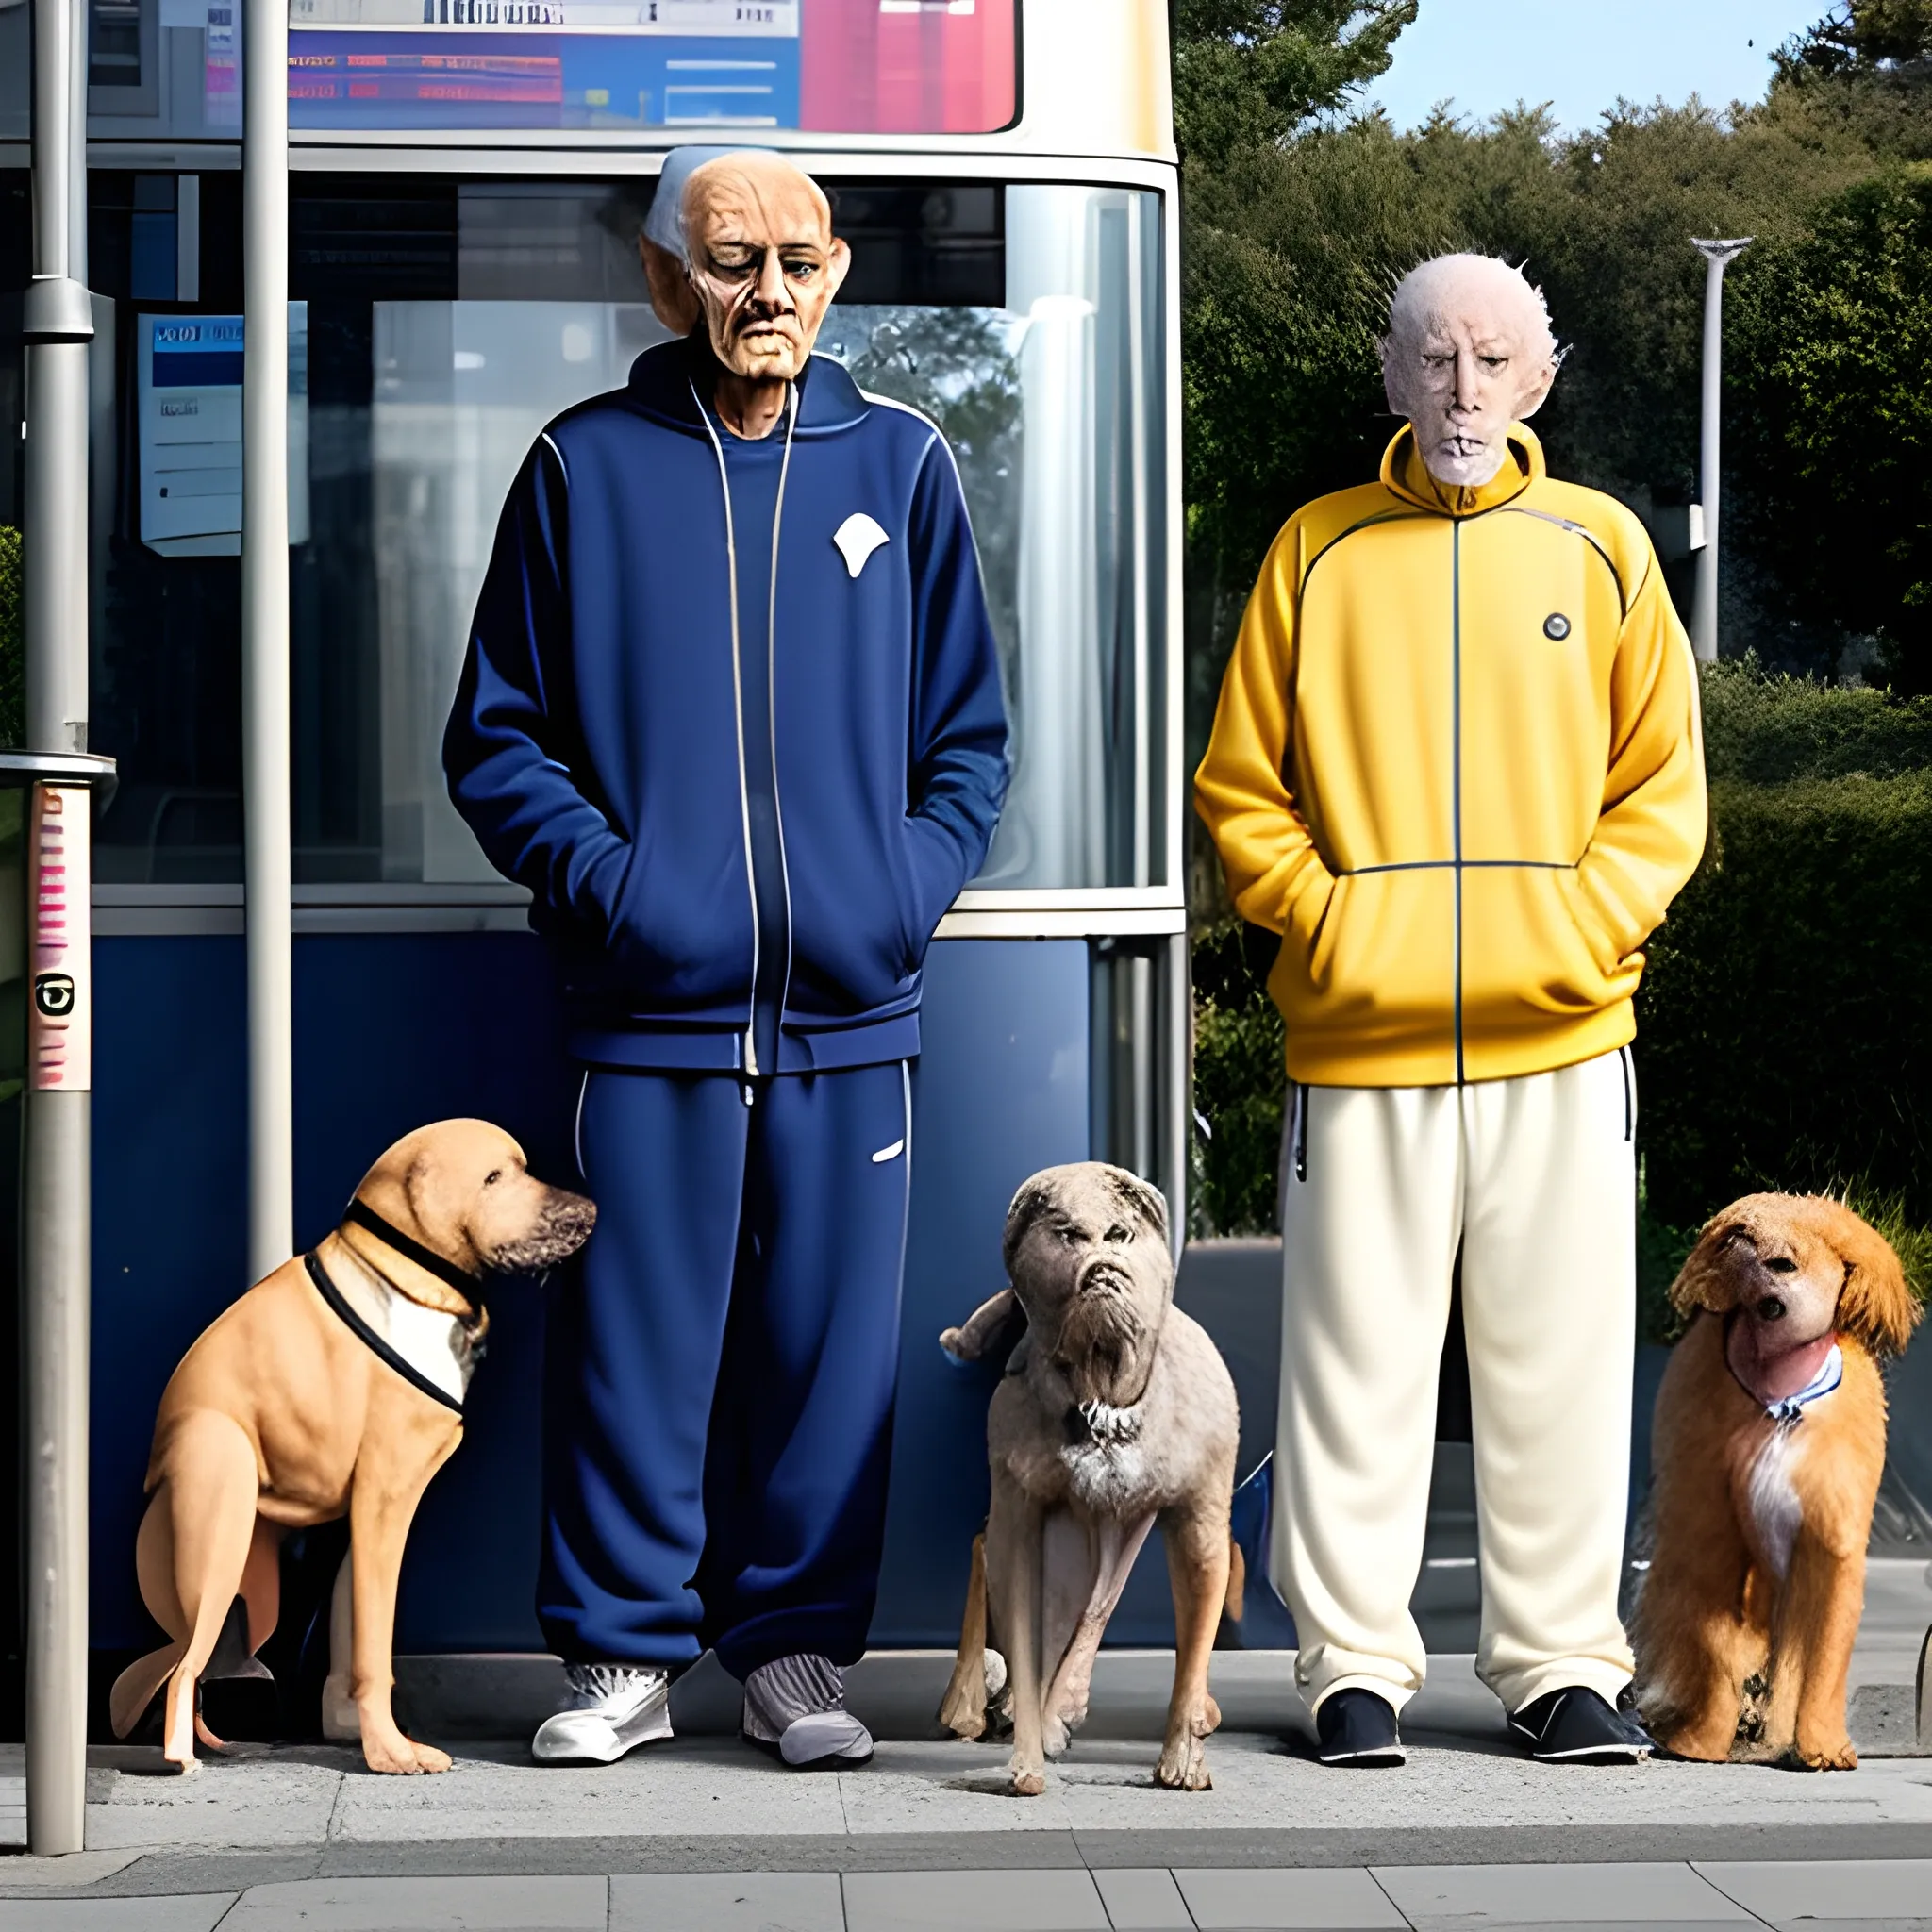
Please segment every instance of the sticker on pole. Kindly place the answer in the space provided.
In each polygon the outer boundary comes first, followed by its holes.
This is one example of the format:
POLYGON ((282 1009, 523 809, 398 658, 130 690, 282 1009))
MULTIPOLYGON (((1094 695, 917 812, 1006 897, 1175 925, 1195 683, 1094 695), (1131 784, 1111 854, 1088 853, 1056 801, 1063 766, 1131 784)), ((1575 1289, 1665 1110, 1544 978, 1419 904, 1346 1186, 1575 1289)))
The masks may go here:
POLYGON ((91 1086, 92 1038, 90 964, 91 851, 90 793, 83 788, 42 784, 32 788, 29 832, 30 974, 28 1071, 30 1087, 40 1091, 88 1091, 91 1086))

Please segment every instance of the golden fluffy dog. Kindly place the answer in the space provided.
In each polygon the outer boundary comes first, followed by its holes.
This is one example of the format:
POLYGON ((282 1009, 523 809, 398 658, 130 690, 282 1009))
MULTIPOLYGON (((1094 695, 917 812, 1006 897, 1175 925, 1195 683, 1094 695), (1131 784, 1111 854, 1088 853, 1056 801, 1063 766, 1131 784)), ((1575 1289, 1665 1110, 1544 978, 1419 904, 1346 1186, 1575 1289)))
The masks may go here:
POLYGON ((1733 1203, 1707 1224, 1670 1292, 1691 1324, 1667 1365, 1654 1422, 1656 1546, 1634 1627, 1641 1709, 1659 1745, 1681 1757, 1794 1760, 1816 1769, 1851 1768, 1857 1760, 1846 1729, 1846 1674, 1862 1611, 1866 1543, 1885 1457, 1886 1403, 1877 1359, 1903 1348, 1921 1312, 1891 1247, 1839 1200, 1759 1193, 1733 1203))
POLYGON ((279 1614, 278 1544, 289 1531, 349 1516, 350 1690, 368 1767, 392 1774, 447 1770, 449 1756, 405 1738, 391 1716, 391 1630, 403 1547, 421 1494, 462 1438, 461 1403, 488 1321, 475 1298, 484 1274, 534 1273, 568 1257, 587 1240, 595 1217, 591 1203, 534 1179, 515 1141, 489 1123, 458 1119, 422 1128, 390 1148, 361 1182, 341 1224, 311 1255, 290 1260, 244 1294, 200 1336, 171 1377, 160 1401, 146 1484, 151 1499, 139 1533, 136 1562, 143 1601, 172 1641, 125 1670, 109 1696, 113 1730, 125 1737, 165 1682, 164 1756, 184 1772, 194 1769, 194 1738, 218 1746, 195 1708, 201 1675, 262 1674, 253 1658, 279 1614))

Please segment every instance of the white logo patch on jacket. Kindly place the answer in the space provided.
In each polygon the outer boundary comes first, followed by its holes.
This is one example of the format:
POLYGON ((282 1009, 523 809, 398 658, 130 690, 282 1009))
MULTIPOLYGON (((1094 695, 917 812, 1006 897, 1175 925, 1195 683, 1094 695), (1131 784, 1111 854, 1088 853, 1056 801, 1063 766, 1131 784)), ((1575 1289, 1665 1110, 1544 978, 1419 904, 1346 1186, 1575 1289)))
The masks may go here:
POLYGON ((871 516, 861 511, 849 515, 834 534, 833 541, 844 559, 850 577, 857 579, 873 552, 890 541, 887 531, 871 516))

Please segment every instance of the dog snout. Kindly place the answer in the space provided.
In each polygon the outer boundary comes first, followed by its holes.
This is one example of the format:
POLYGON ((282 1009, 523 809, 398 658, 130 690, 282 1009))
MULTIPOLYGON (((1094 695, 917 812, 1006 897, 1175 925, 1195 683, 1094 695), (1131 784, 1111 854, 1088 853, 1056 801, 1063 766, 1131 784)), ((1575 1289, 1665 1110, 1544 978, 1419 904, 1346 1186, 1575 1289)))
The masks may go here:
POLYGON ((576 1252, 590 1237, 596 1220, 596 1207, 587 1197, 552 1188, 532 1227, 524 1235, 502 1244, 491 1258, 491 1266, 500 1273, 535 1274, 558 1263, 576 1252))
POLYGON ((1755 1312, 1761 1321, 1774 1322, 1783 1319, 1787 1312, 1787 1305, 1780 1297, 1767 1294, 1757 1301, 1755 1312))

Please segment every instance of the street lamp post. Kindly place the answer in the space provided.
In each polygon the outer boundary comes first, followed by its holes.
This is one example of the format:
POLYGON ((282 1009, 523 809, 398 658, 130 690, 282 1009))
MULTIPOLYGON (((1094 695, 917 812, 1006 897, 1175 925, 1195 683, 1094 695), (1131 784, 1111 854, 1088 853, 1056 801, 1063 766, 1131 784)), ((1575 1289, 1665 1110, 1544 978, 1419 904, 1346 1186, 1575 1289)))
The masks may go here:
POLYGON ((25 371, 25 663, 26 751, 0 754, 0 783, 28 788, 24 819, 28 1029, 24 1129, 22 1261, 25 1481, 25 1769, 28 1848, 37 1855, 78 1852, 83 1846, 88 1637, 89 1102, 91 1086, 88 885, 89 788, 110 765, 88 755, 89 343, 94 332, 87 279, 85 133, 87 40, 85 0, 34 0, 32 102, 33 275, 23 307, 25 371))
POLYGON ((1693 246, 1705 257, 1707 265, 1705 301, 1700 472, 1700 505, 1694 508, 1691 540, 1697 558, 1692 629, 1693 651, 1701 661, 1715 661, 1718 654, 1718 548, 1720 491, 1720 435, 1723 281, 1726 265, 1748 246, 1753 237, 1724 240, 1693 239, 1693 246))
POLYGON ((293 1248, 290 579, 288 475, 288 0, 244 0, 243 226, 244 319, 242 584, 242 762, 249 1113, 248 1280, 258 1280, 283 1262, 293 1248))

